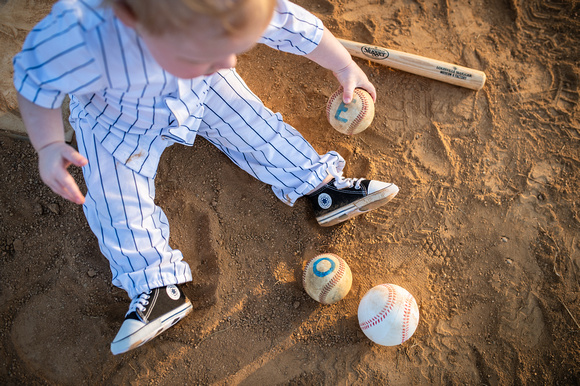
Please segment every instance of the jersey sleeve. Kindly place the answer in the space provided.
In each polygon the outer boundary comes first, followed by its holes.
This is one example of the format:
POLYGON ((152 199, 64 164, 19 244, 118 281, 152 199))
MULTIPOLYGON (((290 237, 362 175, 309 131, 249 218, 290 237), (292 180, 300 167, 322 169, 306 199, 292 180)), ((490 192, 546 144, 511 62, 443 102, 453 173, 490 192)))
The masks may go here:
POLYGON ((299 55, 306 55, 315 49, 318 45, 322 37, 324 27, 321 20, 303 8, 295 4, 285 0, 278 0, 273 17, 265 32, 259 42, 278 50, 299 55))
POLYGON ((87 47, 84 35, 87 26, 82 23, 78 16, 83 10, 67 7, 61 3, 57 3, 50 14, 32 29, 25 40, 22 50, 13 59, 14 74, 13 79, 15 88, 22 96, 41 107, 54 109, 61 105, 66 95, 75 93, 79 94, 90 93, 103 88, 102 79, 102 73, 94 56, 87 47))

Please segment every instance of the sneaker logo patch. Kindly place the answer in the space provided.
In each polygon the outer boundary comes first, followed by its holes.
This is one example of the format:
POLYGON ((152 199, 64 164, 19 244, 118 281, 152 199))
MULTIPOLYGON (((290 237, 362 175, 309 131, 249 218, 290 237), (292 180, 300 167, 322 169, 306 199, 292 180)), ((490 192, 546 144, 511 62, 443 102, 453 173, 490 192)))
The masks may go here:
POLYGON ((332 200, 329 194, 325 193, 323 193, 318 196, 318 202, 319 206, 323 209, 327 209, 331 206, 332 202, 332 200))
POLYGON ((176 285, 170 285, 166 287, 166 292, 169 298, 173 300, 178 300, 180 296, 180 292, 176 285))

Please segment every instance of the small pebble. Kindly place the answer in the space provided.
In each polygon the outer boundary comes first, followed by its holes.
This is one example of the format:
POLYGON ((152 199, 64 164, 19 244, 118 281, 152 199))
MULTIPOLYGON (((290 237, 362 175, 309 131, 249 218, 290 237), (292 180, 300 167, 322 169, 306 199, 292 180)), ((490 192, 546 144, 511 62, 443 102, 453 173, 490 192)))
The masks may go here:
POLYGON ((15 239, 13 243, 13 247, 16 253, 17 252, 22 252, 24 248, 24 244, 23 243, 20 239, 15 239))
POLYGON ((92 278, 96 276, 96 272, 94 270, 90 269, 87 273, 88 276, 92 278))
POLYGON ((58 214, 60 213, 60 209, 58 204, 54 203, 55 204, 50 204, 48 205, 48 209, 55 214, 59 215, 58 214))

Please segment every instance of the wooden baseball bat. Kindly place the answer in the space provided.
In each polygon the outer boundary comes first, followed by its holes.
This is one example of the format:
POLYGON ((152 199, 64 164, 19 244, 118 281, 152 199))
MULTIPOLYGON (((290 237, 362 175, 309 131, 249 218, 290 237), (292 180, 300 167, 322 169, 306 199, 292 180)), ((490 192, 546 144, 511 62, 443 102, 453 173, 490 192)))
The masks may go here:
POLYGON ((459 86, 475 90, 481 89, 486 81, 486 76, 484 72, 477 70, 421 56, 385 48, 342 39, 338 39, 351 55, 407 72, 459 86))

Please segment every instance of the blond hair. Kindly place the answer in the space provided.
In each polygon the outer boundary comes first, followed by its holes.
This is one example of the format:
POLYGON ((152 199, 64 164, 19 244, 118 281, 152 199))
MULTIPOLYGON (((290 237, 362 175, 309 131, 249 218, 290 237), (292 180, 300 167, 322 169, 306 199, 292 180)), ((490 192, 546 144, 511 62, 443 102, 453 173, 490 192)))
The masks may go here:
POLYGON ((266 22, 270 20, 277 0, 103 0, 103 6, 123 7, 134 15, 135 19, 151 34, 161 35, 169 31, 175 31, 184 30, 201 17, 215 20, 223 29, 224 34, 231 36, 243 31, 256 22, 266 22))

